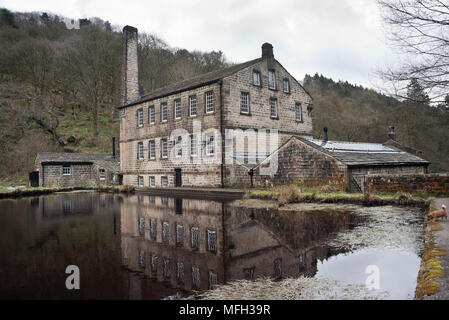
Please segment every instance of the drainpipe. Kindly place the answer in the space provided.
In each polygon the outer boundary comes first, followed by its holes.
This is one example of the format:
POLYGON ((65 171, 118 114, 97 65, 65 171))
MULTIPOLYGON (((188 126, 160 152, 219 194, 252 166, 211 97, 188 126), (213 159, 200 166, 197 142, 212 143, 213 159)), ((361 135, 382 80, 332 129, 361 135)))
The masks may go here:
POLYGON ((248 173, 250 176, 250 185, 252 189, 253 187, 253 182, 254 170, 252 169, 251 168, 248 172, 248 173))
POLYGON ((220 167, 221 173, 221 188, 224 188, 224 171, 225 151, 225 138, 223 124, 223 99, 222 90, 223 82, 224 81, 220 80, 218 82, 220 86, 219 93, 220 91, 220 121, 221 141, 221 169, 220 167))

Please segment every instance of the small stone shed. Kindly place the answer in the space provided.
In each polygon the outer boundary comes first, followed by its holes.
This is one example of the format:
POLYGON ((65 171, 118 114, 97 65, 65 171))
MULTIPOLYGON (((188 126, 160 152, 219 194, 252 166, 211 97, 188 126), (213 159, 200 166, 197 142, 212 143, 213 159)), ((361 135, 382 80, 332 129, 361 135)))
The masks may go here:
POLYGON ((39 153, 35 160, 35 166, 39 181, 39 186, 52 187, 73 186, 104 185, 117 185, 121 184, 122 178, 121 178, 119 161, 109 154, 94 154, 72 153, 39 153))
MULTIPOLYGON (((299 182, 317 184, 329 184, 344 188, 352 192, 365 192, 366 175, 374 174, 399 174, 403 175, 414 174, 424 174, 428 172, 428 167, 430 163, 414 154, 405 151, 391 144, 332 141, 293 136, 276 151, 259 164, 250 169, 253 186, 264 186, 284 184, 292 182, 299 182)), ((251 184, 250 180, 240 182, 243 184, 251 184)), ((247 174, 247 179, 251 180, 251 175, 247 174)))

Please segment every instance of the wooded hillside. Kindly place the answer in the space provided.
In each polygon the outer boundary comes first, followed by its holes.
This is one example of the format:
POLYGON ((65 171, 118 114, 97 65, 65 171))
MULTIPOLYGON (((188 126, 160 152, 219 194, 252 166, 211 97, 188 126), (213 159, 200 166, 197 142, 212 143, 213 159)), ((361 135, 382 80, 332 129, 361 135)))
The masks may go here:
MULTIPOLYGON (((61 17, 40 13, 13 13, 5 9, 0 9, 0 106, 0 183, 26 182, 28 172, 32 170, 36 153, 48 151, 85 152, 111 152, 111 136, 119 136, 118 114, 116 108, 119 104, 121 61, 121 27, 116 27, 98 18, 80 20, 80 30, 67 28, 61 17)), ((396 125, 398 141, 424 151, 424 156, 434 163, 432 170, 449 170, 449 140, 446 132, 449 122, 448 106, 431 107, 427 104, 417 104, 403 103, 368 89, 316 75, 312 77, 307 75, 304 80, 304 85, 314 98, 315 136, 319 137, 324 126, 329 127, 329 138, 337 140, 383 142, 387 140, 387 125, 396 125)), ((139 33, 139 74, 142 93, 147 93, 159 87, 203 73, 221 68, 228 65, 222 52, 190 52, 184 49, 173 48, 153 34, 139 33)))

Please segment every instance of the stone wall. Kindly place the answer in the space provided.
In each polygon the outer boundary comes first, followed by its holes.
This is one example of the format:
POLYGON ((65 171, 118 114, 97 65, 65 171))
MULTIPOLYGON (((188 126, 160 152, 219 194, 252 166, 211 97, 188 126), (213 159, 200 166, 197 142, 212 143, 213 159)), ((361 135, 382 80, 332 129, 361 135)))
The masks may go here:
POLYGON ((41 186, 49 187, 68 186, 82 186, 93 185, 97 184, 96 176, 92 169, 92 165, 88 164, 81 165, 71 165, 71 175, 62 175, 63 165, 43 165, 42 169, 39 173, 41 181, 41 186))
POLYGON ((371 192, 375 191, 398 192, 396 191, 413 192, 425 192, 439 194, 449 194, 449 173, 443 173, 441 174, 419 174, 397 175, 370 175, 366 176, 366 189, 371 192))
MULTIPOLYGON (((346 187, 348 182, 346 165, 293 137, 276 152, 258 166, 255 167, 253 181, 254 186, 266 186, 286 184, 296 182, 312 184, 331 184, 338 187, 346 187)), ((227 184, 232 185, 250 185, 250 178, 248 174, 248 169, 240 165, 235 164, 226 166, 227 178, 227 184)))
POLYGON ((365 184, 367 174, 368 175, 401 175, 420 174, 424 174, 426 171, 426 166, 410 165, 399 165, 395 166, 370 166, 355 168, 354 167, 349 169, 349 188, 351 192, 364 192, 366 187, 365 184))
POLYGON ((174 168, 181 168, 183 185, 210 186, 221 186, 221 145, 218 138, 220 134, 220 83, 215 83, 190 90, 145 102, 121 110, 121 136, 120 145, 121 169, 124 175, 124 184, 137 185, 137 178, 140 174, 144 179, 145 186, 149 186, 149 176, 155 176, 157 186, 161 186, 161 177, 167 175, 170 187, 174 187, 174 168), (215 156, 206 155, 205 142, 207 133, 215 132, 215 156), (192 132, 198 135, 198 156, 191 158, 189 147, 189 136, 192 132), (205 93, 213 90, 214 100, 214 113, 205 113, 205 93), (193 117, 189 116, 189 96, 197 96, 197 115, 193 117), (174 143, 177 136, 182 136, 182 157, 175 157, 174 143), (174 119, 174 102, 179 98, 181 102, 181 119, 174 119), (168 139, 168 158, 161 158, 161 139, 168 139), (143 142, 144 150, 144 160, 137 160, 137 147, 139 142, 143 142), (167 122, 161 122, 161 103, 167 103, 167 122), (149 140, 155 140, 155 159, 149 159, 149 140), (150 105, 155 107, 155 123, 150 125, 148 116, 150 105), (136 113, 141 107, 143 111, 144 125, 138 127, 136 113))
POLYGON ((241 70, 223 80, 224 116, 224 125, 226 128, 255 129, 277 129, 279 133, 303 135, 311 136, 313 132, 312 123, 312 113, 307 112, 312 100, 310 96, 304 89, 275 59, 265 59, 247 68, 241 70), (240 109, 241 104, 240 101, 242 92, 249 92, 249 100, 250 110, 249 114, 241 114, 240 109), (270 118, 270 98, 277 98, 278 118, 270 118), (268 70, 275 70, 276 90, 268 88, 268 70), (261 86, 253 85, 253 70, 259 71, 261 75, 261 86), (302 121, 296 121, 295 103, 300 103, 302 107, 302 121), (289 83, 290 92, 286 93, 282 89, 283 79, 287 79, 289 83))

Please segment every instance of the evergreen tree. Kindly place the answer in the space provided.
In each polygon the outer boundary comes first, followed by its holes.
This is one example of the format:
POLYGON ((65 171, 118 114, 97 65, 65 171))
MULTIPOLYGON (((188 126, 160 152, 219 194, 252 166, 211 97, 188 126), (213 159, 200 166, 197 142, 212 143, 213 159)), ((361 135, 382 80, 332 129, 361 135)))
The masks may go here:
POLYGON ((418 103, 420 104, 424 104, 428 105, 430 101, 429 97, 426 93, 424 89, 421 85, 417 79, 412 79, 407 87, 407 99, 408 99, 412 102, 418 103))

